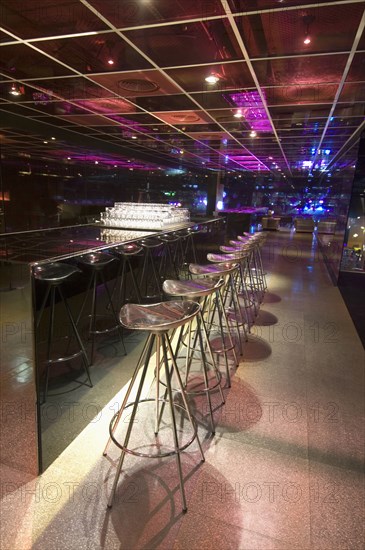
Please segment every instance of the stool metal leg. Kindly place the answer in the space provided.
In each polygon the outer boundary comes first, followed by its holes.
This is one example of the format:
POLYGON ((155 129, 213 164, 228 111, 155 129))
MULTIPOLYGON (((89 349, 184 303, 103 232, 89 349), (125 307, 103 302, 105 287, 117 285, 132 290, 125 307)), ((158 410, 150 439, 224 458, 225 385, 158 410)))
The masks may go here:
MULTIPOLYGON (((153 334, 150 333, 145 343, 136 367, 133 374, 126 393, 111 431, 112 435, 114 433, 117 427, 121 417, 124 409, 127 403, 134 384, 136 380, 139 371, 143 363, 146 362, 148 363, 151 356, 153 346, 154 342, 153 334)), ((106 456, 111 441, 112 441, 110 436, 102 455, 106 456)))
POLYGON ((178 470, 181 494, 183 506, 183 512, 186 512, 187 508, 183 477, 182 472, 180 452, 179 447, 177 430, 176 425, 176 419, 173 401, 172 389, 171 388, 171 383, 168 366, 168 362, 165 339, 165 335, 163 334, 160 336, 162 337, 158 336, 158 342, 160 345, 160 339, 162 344, 164 360, 166 381, 170 411, 172 422, 172 427, 176 457, 176 461, 178 470))
POLYGON ((121 325, 113 304, 108 286, 106 282, 105 276, 103 272, 101 272, 101 279, 102 281, 107 294, 110 306, 116 323, 117 329, 118 333, 119 331, 120 338, 122 342, 124 350, 124 354, 127 355, 126 350, 124 342, 123 334, 121 325))
POLYGON ((93 386, 90 375, 89 369, 89 365, 87 356, 86 351, 78 331, 70 309, 70 308, 61 288, 59 286, 58 290, 62 300, 63 300, 74 334, 80 347, 85 371, 87 375, 90 387, 94 387, 93 386))
MULTIPOLYGON (((142 373, 135 400, 132 409, 131 417, 129 421, 126 435, 124 440, 123 447, 127 447, 130 437, 139 402, 148 367, 150 356, 149 354, 144 366, 142 373)), ((123 448, 118 464, 117 469, 112 488, 107 505, 108 508, 111 508, 113 503, 114 498, 118 482, 122 468, 126 452, 123 448)), ((122 413, 126 404, 126 397, 121 409, 122 413)), ((152 349, 154 337, 151 342, 152 344, 150 351, 152 349)))

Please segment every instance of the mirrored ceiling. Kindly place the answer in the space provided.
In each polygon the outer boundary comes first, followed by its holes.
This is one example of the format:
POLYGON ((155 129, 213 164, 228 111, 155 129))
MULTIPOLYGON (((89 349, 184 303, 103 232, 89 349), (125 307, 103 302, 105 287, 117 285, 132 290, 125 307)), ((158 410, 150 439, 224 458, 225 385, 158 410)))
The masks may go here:
POLYGON ((102 162, 125 166, 134 158, 138 169, 148 170, 175 165, 191 170, 231 170, 278 174, 287 177, 301 171, 324 171, 339 163, 353 163, 356 143, 364 127, 365 83, 364 0, 315 1, 277 0, 55 0, 2 0, 0 46, 0 142, 10 153, 71 160, 91 152, 102 162))

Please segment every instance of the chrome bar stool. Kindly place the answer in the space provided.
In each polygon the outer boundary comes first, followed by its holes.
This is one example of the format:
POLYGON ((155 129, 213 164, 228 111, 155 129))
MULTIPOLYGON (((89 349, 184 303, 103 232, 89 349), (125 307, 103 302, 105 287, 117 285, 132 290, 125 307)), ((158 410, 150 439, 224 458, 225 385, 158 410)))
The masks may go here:
POLYGON ((75 359, 76 357, 81 356, 84 369, 88 382, 81 384, 92 386, 89 370, 89 361, 74 319, 67 300, 62 288, 62 284, 69 280, 74 275, 81 272, 77 267, 64 263, 52 263, 40 266, 36 266, 33 271, 33 275, 36 280, 47 283, 47 289, 44 296, 36 322, 36 340, 37 338, 37 332, 40 326, 48 298, 50 297, 50 309, 48 327, 46 362, 46 376, 44 389, 43 402, 46 402, 48 392, 49 378, 49 372, 52 364, 58 364, 75 359), (52 350, 55 322, 56 292, 59 295, 66 311, 70 326, 72 330, 71 334, 75 337, 78 347, 73 353, 69 353, 69 344, 67 347, 67 355, 63 356, 53 355, 52 350))
POLYGON ((175 262, 178 268, 179 274, 184 276, 184 278, 188 278, 190 275, 188 268, 189 263, 192 261, 196 263, 197 261, 196 249, 194 239, 195 235, 201 231, 198 226, 180 230, 174 233, 180 238, 175 249, 175 262))
MULTIPOLYGON (((239 344, 240 354, 243 355, 243 345, 238 321, 239 305, 239 300, 236 288, 237 285, 236 281, 239 276, 240 265, 237 263, 229 263, 205 264, 207 265, 193 264, 193 263, 189 265, 189 272, 196 277, 200 277, 217 279, 217 277, 225 277, 225 284, 223 288, 223 304, 226 311, 230 312, 231 307, 235 313, 233 317, 233 323, 235 326, 239 344)), ((243 326, 245 338, 247 341, 247 336, 244 325, 243 326)))
POLYGON ((174 277, 179 278, 179 270, 178 265, 176 259, 176 254, 178 243, 180 239, 179 235, 175 233, 166 233, 157 237, 163 242, 164 246, 162 253, 161 258, 159 269, 159 273, 162 281, 170 277, 174 277))
MULTIPOLYGON (((185 512, 187 508, 181 464, 181 454, 196 438, 202 461, 204 461, 204 456, 198 434, 197 424, 191 412, 172 347, 170 332, 180 327, 190 325, 200 312, 200 305, 192 301, 172 301, 147 305, 127 304, 120 310, 120 319, 123 326, 129 329, 147 331, 149 334, 119 411, 112 418, 109 429, 110 436, 103 455, 106 455, 111 440, 122 450, 112 488, 108 503, 108 508, 112 506, 116 489, 123 465, 126 453, 137 456, 148 458, 160 458, 170 456, 176 456, 183 510, 185 512), (155 436, 153 440, 153 445, 158 447, 157 451, 148 453, 129 447, 130 439, 135 422, 139 404, 154 401, 154 420, 151 419, 155 436), (173 449, 162 450, 158 435, 161 427, 163 408, 166 403, 169 404, 171 427, 173 438, 173 449), (141 398, 147 372, 154 347, 156 352, 155 374, 156 378, 156 393, 155 398, 141 398), (192 434, 187 442, 179 442, 179 435, 177 425, 175 409, 182 411, 188 418, 192 434), (120 424, 127 430, 121 443, 116 432, 124 412, 128 412, 129 407, 133 408, 128 419, 120 424), (183 404, 179 405, 174 401, 173 390, 171 382, 172 374, 176 377, 179 394, 183 404), (160 397, 160 370, 164 367, 165 380, 167 395, 160 397), (136 384, 137 376, 142 369, 134 401, 128 403, 132 391, 136 384)), ((138 436, 138 444, 140 449, 140 436, 138 436)))
POLYGON ((132 242, 124 244, 112 249, 111 252, 119 258, 119 264, 117 276, 111 295, 111 301, 113 302, 114 295, 119 283, 119 287, 117 295, 117 301, 118 307, 121 307, 127 300, 131 302, 138 301, 136 302, 141 303, 141 298, 140 291, 134 271, 134 267, 132 264, 133 258, 140 255, 143 250, 142 246, 136 243, 132 242), (127 293, 128 280, 127 282, 128 274, 131 280, 132 286, 131 290, 127 293))
POLYGON ((104 269, 117 259, 109 253, 97 252, 82 255, 78 260, 80 266, 86 271, 90 273, 88 286, 86 292, 76 323, 78 326, 81 320, 91 290, 92 295, 90 312, 87 316, 89 320, 88 336, 91 341, 90 363, 93 365, 95 337, 99 335, 117 331, 123 346, 124 354, 126 354, 126 349, 124 343, 122 328, 117 315, 106 280, 104 269), (101 283, 106 293, 107 301, 105 308, 105 312, 101 314, 101 306, 98 312, 98 299, 97 286, 101 283), (103 326, 99 326, 104 322, 103 326))
POLYGON ((217 280, 191 279, 186 281, 174 280, 166 280, 163 284, 164 293, 171 297, 178 297, 189 300, 203 300, 201 304, 201 310, 198 316, 192 346, 191 341, 192 333, 180 335, 176 350, 176 355, 180 350, 181 344, 187 345, 185 381, 187 393, 206 395, 212 433, 215 434, 215 428, 211 398, 211 393, 218 388, 222 404, 225 403, 221 385, 222 377, 214 358, 214 353, 224 353, 226 360, 226 373, 228 385, 230 387, 230 375, 227 355, 228 351, 233 350, 236 367, 238 363, 235 353, 233 340, 228 329, 228 342, 225 336, 224 328, 229 325, 225 313, 220 292, 224 283, 223 279, 217 280), (189 378, 193 359, 196 352, 201 353, 201 362, 204 381, 204 387, 200 389, 200 383, 197 389, 188 386, 189 378), (208 323, 211 319, 211 297, 215 298, 218 309, 220 336, 220 341, 217 348, 213 350, 210 339, 211 327, 208 323), (213 377, 209 378, 209 371, 212 372, 213 377), (210 361, 206 358, 208 354, 210 361))
POLYGON ((156 263, 157 262, 156 255, 162 251, 163 243, 160 239, 153 237, 149 237, 138 242, 142 247, 144 251, 143 265, 139 282, 139 285, 142 301, 149 301, 157 298, 161 300, 163 296, 161 287, 162 283, 156 263))
POLYGON ((229 240, 231 247, 230 251, 238 249, 244 250, 248 252, 244 269, 245 275, 248 280, 247 284, 249 288, 256 305, 255 314, 257 314, 259 307, 263 300, 265 289, 263 280, 259 266, 258 257, 258 246, 259 242, 258 239, 253 237, 249 239, 241 237, 239 240, 229 240))

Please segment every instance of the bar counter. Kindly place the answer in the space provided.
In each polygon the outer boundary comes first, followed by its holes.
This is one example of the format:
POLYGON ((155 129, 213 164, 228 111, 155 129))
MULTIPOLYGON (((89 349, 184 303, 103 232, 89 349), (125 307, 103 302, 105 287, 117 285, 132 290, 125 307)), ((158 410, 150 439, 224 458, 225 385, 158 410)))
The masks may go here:
MULTIPOLYGON (((35 321, 41 300, 39 293, 39 285, 32 276, 34 268, 53 262, 77 263, 79 257, 86 253, 98 251, 113 252, 113 248, 150 236, 154 236, 196 226, 194 222, 162 230, 143 230, 109 228, 98 225, 81 225, 0 235, 0 308, 2 336, 0 378, 0 391, 2 406, 2 426, 0 444, 0 461, 11 467, 36 475, 49 465, 49 459, 44 466, 42 458, 42 433, 48 432, 46 436, 52 439, 52 427, 41 410, 41 392, 39 380, 39 366, 37 365, 35 321)), ((214 245, 218 240, 216 234, 222 231, 225 221, 220 218, 198 221, 202 236, 204 247, 210 242, 214 245)), ((78 297, 85 294, 85 280, 81 278, 77 284, 69 286, 66 291, 67 296, 74 300, 73 308, 78 307, 78 297)), ((64 447, 76 433, 64 438, 64 447)), ((109 281, 115 276, 115 270, 109 273, 109 281)))

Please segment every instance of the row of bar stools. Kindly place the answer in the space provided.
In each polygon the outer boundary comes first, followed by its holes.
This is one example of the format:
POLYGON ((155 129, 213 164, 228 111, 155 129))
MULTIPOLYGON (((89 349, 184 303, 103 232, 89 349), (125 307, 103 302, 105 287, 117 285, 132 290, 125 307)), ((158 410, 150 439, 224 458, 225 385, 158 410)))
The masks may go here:
MULTIPOLYGON (((74 359, 81 355, 83 365, 87 378, 89 387, 93 387, 89 371, 89 361, 81 338, 67 300, 65 295, 62 289, 62 285, 80 271, 77 267, 64 263, 53 263, 35 267, 33 271, 33 275, 36 280, 47 283, 47 288, 36 321, 36 329, 35 333, 36 343, 36 352, 38 356, 40 341, 39 343, 38 333, 41 322, 48 299, 50 297, 50 308, 48 324, 47 349, 46 354, 46 371, 44 388, 43 393, 43 403, 46 402, 48 391, 50 368, 52 364, 59 364, 74 359), (78 346, 73 353, 69 353, 70 341, 71 337, 69 337, 69 344, 67 347, 66 355, 53 355, 54 342, 55 318, 56 295, 59 295, 66 311, 71 330, 71 335, 74 336, 78 346)), ((37 365, 37 373, 40 369, 40 365, 37 365)))
POLYGON ((200 443, 196 422, 192 415, 172 346, 170 332, 189 324, 198 316, 201 308, 196 302, 186 301, 176 301, 147 305, 127 304, 121 308, 120 317, 123 326, 129 329, 148 331, 147 339, 119 411, 114 415, 109 428, 110 437, 104 452, 105 456, 111 440, 121 449, 121 453, 108 503, 108 508, 112 506, 118 482, 123 466, 125 455, 127 453, 142 457, 153 458, 160 458, 175 455, 177 464, 183 511, 187 511, 187 507, 181 463, 181 454, 196 438, 202 461, 204 461, 204 454, 200 443), (139 404, 151 401, 155 403, 154 420, 152 420, 154 435, 152 439, 153 444, 158 450, 154 452, 143 452, 129 447, 130 440, 135 423, 140 426, 140 422, 135 422, 139 404), (173 438, 173 448, 163 451, 159 435, 165 403, 169 403, 171 429, 173 438), (156 393, 154 399, 145 399, 142 394, 150 361, 154 346, 156 355, 155 371, 156 379, 156 393), (176 418, 177 409, 182 411, 188 418, 192 434, 189 440, 183 444, 179 442, 179 436, 176 418), (176 404, 173 393, 172 374, 176 377, 179 392, 183 405, 176 404), (160 371, 164 366, 164 376, 166 387, 165 397, 160 398, 160 371), (129 398, 136 384, 138 373, 142 369, 135 397, 133 402, 128 403, 129 398), (132 410, 128 422, 120 422, 124 414, 128 412, 130 406, 132 410), (117 431, 118 425, 126 428, 126 433, 118 437, 117 431))
POLYGON ((261 253, 261 249, 266 240, 266 234, 262 233, 258 233, 250 237, 247 233, 242 236, 238 235, 237 237, 238 241, 246 242, 249 237, 251 242, 254 244, 255 264, 255 276, 258 280, 260 287, 261 291, 266 292, 267 288, 266 274, 263 267, 262 257, 261 253))
MULTIPOLYGON (((192 343, 191 332, 180 335, 176 349, 176 356, 178 353, 182 343, 185 343, 187 350, 185 361, 186 368, 185 377, 185 386, 188 393, 198 394, 202 393, 206 395, 212 433, 215 434, 215 427, 211 399, 211 394, 218 386, 222 405, 225 402, 221 386, 221 374, 218 369, 215 361, 205 318, 208 311, 209 298, 211 298, 214 294, 219 301, 220 290, 224 281, 205 281, 201 279, 192 279, 183 281, 177 280, 166 280, 163 284, 163 289, 166 295, 174 298, 179 297, 185 300, 193 300, 201 302, 201 309, 197 319, 197 323, 192 343), (192 361, 196 352, 200 352, 202 371, 205 386, 201 389, 189 389, 189 379, 191 374, 193 379, 196 379, 196 373, 191 373, 192 361), (213 379, 209 379, 209 374, 210 366, 213 374, 213 379), (210 361, 207 359, 208 354, 210 361)), ((222 335, 222 340, 224 343, 224 335, 222 335)), ((229 371, 226 376, 229 377, 229 371)), ((202 384, 198 384, 198 388, 202 384)))
POLYGON ((254 312, 254 316, 258 315, 259 302, 259 298, 257 294, 257 290, 255 286, 252 271, 252 255, 253 247, 251 243, 245 243, 241 242, 238 244, 232 244, 235 241, 232 241, 230 246, 221 246, 220 249, 224 254, 233 254, 240 257, 241 273, 241 289, 240 291, 244 300, 244 307, 247 308, 252 307, 254 312))
POLYGON ((238 236, 236 240, 230 240, 230 247, 222 246, 221 249, 224 253, 240 257, 241 267, 241 278, 242 284, 241 291, 244 298, 245 308, 253 306, 253 315, 250 315, 249 326, 254 322, 254 318, 258 313, 261 304, 267 287, 265 275, 263 270, 262 261, 260 250, 267 236, 260 234, 238 236))
MULTIPOLYGON (((207 396, 210 412, 211 427, 214 434, 214 423, 210 395, 212 389, 219 388, 223 404, 224 400, 221 385, 221 375, 215 363, 209 338, 214 322, 216 311, 221 318, 225 320, 228 333, 231 334, 224 307, 238 302, 238 290, 245 289, 249 276, 248 269, 253 270, 250 256, 255 240, 243 244, 229 254, 209 255, 207 259, 215 261, 215 265, 208 266, 190 265, 190 272, 209 279, 165 280, 163 286, 164 292, 174 298, 178 296, 184 299, 178 302, 174 301, 149 305, 128 304, 122 307, 120 316, 122 324, 127 328, 148 331, 147 340, 120 409, 113 417, 109 430, 110 436, 105 453, 111 440, 122 450, 107 507, 112 507, 113 500, 126 453, 149 458, 159 458, 165 456, 176 455, 183 509, 186 512, 186 501, 180 456, 181 452, 189 446, 196 437, 198 442, 202 461, 204 457, 197 433, 197 424, 190 411, 187 396, 189 389, 188 385, 191 365, 195 352, 199 349, 202 356, 204 383, 203 391, 207 396), (154 419, 149 416, 151 422, 154 426, 155 445, 159 450, 154 453, 140 452, 141 442, 138 438, 138 450, 131 448, 131 435, 136 419, 139 404, 150 401, 155 403, 154 419), (171 424, 175 449, 162 453, 159 434, 166 402, 170 405, 171 424), (156 361, 155 366, 156 394, 154 399, 144 399, 142 392, 155 342, 156 361), (193 434, 185 444, 179 443, 175 409, 181 409, 188 417, 193 434), (209 386, 208 373, 209 365, 205 353, 206 348, 211 358, 211 365, 216 385, 209 386), (178 360, 183 359, 186 367, 184 385, 179 371, 178 360), (140 380, 134 401, 127 403, 141 371, 140 380), (122 444, 117 433, 118 425, 124 426, 126 432, 122 444), (180 327, 175 352, 172 346, 172 339, 180 327), (119 422, 128 413, 128 407, 133 407, 128 422, 119 422), (181 397, 183 405, 177 405, 174 399, 174 392, 181 397), (160 382, 165 386, 164 396, 160 398, 160 382), (185 357, 181 357, 182 346, 186 346, 187 352, 185 357), (161 379, 161 372, 164 367, 164 380, 161 379), (176 388, 172 381, 174 375, 176 379, 176 388), (192 320, 197 323, 193 330, 192 320), (200 300, 200 304, 190 299, 200 300), (224 274, 225 280, 219 279, 224 274)), ((224 350, 234 349, 232 337, 230 337, 232 348, 224 350)), ((220 336, 225 340, 223 329, 220 336)), ((218 326, 222 328, 222 322, 218 322, 218 326)))
POLYGON ((247 340, 247 333, 250 333, 250 329, 251 325, 249 312, 253 302, 250 302, 246 286, 244 282, 243 269, 243 265, 245 261, 245 257, 246 253, 242 251, 237 251, 234 253, 227 253, 217 254, 209 253, 206 258, 211 262, 217 265, 228 263, 234 265, 238 263, 239 268, 234 275, 234 281, 236 289, 237 302, 233 303, 234 307, 229 309, 229 317, 234 324, 238 324, 242 329, 246 342, 247 340), (241 307, 240 296, 243 300, 243 307, 241 307))
POLYGON ((117 330, 123 346, 124 352, 126 355, 122 329, 118 316, 115 310, 105 275, 105 268, 115 261, 115 256, 107 253, 96 252, 83 255, 79 259, 79 264, 89 275, 89 281, 86 293, 75 325, 79 325, 91 291, 91 309, 87 316, 89 320, 88 337, 91 342, 91 346, 90 363, 93 364, 94 356, 95 337, 101 334, 106 334, 117 330), (98 308, 98 283, 101 283, 106 293, 107 301, 102 314, 100 305, 98 308), (98 321, 104 321, 102 327, 98 321))

